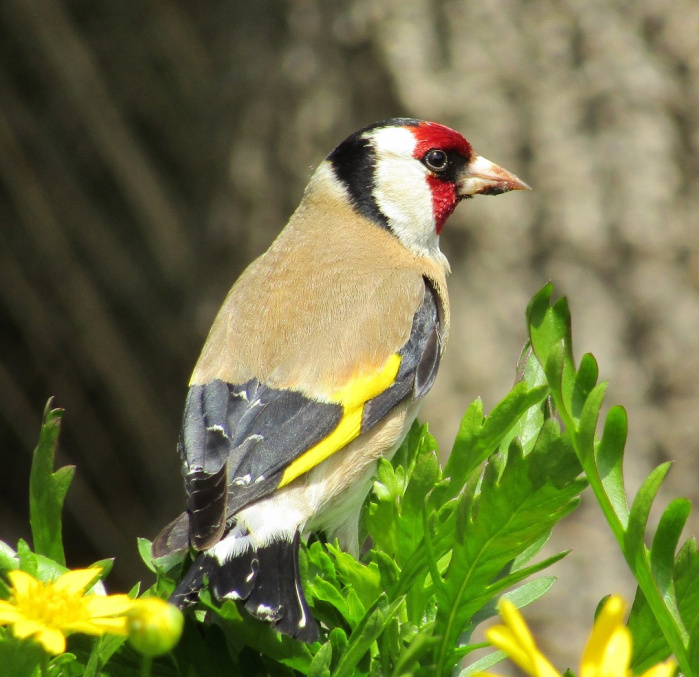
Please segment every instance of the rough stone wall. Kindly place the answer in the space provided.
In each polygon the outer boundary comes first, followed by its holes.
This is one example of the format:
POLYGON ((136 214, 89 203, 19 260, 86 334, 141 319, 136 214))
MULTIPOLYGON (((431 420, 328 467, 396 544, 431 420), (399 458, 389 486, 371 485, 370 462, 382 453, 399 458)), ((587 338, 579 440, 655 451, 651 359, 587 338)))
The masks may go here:
MULTIPOLYGON (((461 414, 473 397, 482 396, 487 411, 508 391, 524 336, 526 301, 549 279, 571 299, 576 353, 593 352, 609 385, 608 401, 626 405, 631 423, 625 472, 632 492, 657 462, 676 460, 665 494, 697 498, 699 371, 699 7, 695 0, 471 1, 385 0, 219 2, 40 0, 7 0, 0 5, 0 450, 4 471, 0 476, 1 539, 28 536, 26 499, 29 462, 44 401, 51 394, 66 411, 60 461, 78 464, 77 478, 69 495, 66 530, 71 565, 118 553, 116 573, 123 585, 143 576, 133 545, 136 535, 151 537, 182 503, 179 474, 174 449, 188 375, 219 302, 244 265, 267 247, 297 202, 312 168, 346 134, 374 120, 403 114, 431 119, 459 128, 480 153, 516 172, 534 187, 533 193, 470 201, 459 209, 445 230, 442 245, 454 269, 450 282, 454 321, 449 350, 423 415, 447 454, 461 414)), ((599 597, 611 591, 633 592, 621 562, 589 496, 555 537, 555 547, 576 549, 560 566, 554 594, 528 612, 552 645, 559 644, 560 667, 573 662, 599 597)))

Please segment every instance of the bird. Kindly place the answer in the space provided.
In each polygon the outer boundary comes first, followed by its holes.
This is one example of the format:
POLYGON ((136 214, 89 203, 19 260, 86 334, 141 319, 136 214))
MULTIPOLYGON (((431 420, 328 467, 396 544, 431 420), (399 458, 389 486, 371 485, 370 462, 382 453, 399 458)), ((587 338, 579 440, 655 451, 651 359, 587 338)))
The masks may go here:
POLYGON ((445 125, 411 118, 393 118, 362 128, 341 142, 313 172, 299 205, 268 250, 248 266, 233 285, 216 316, 190 380, 178 443, 187 498, 186 511, 163 529, 152 545, 154 557, 188 550, 194 559, 169 599, 182 609, 196 603, 200 590, 207 586, 217 601, 236 600, 254 617, 267 622, 277 631, 305 642, 317 641, 320 632, 305 597, 299 575, 299 548, 302 535, 319 531, 357 555, 359 512, 372 484, 379 458, 390 459, 408 432, 436 376, 449 334, 450 317, 446 278, 451 268, 439 245, 441 231, 459 202, 470 197, 530 189, 521 179, 476 153, 462 135, 445 125))

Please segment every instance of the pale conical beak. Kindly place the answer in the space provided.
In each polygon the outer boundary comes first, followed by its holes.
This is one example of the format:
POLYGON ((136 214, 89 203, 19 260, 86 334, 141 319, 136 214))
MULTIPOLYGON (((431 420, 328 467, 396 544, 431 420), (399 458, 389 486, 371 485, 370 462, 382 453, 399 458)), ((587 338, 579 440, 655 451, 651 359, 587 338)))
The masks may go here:
POLYGON ((515 190, 532 190, 529 186, 513 174, 483 157, 473 152, 472 158, 460 176, 457 191, 457 195, 461 197, 467 197, 478 194, 485 195, 496 195, 515 190))

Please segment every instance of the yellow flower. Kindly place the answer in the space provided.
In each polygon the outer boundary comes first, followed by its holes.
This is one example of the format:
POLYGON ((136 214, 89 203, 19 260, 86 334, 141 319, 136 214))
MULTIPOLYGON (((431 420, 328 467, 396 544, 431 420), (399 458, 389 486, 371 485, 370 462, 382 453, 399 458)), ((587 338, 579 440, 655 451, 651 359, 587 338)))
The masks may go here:
POLYGON ((48 653, 54 655, 64 653, 66 645, 65 636, 74 632, 96 635, 107 633, 127 635, 127 619, 125 615, 134 603, 127 595, 111 595, 85 594, 85 590, 94 582, 101 572, 100 567, 67 571, 53 582, 45 583, 20 570, 10 571, 7 575, 11 585, 11 599, 0 601, 0 625, 11 624, 15 636, 21 639, 31 637, 41 644, 48 653))
POLYGON ((513 604, 505 599, 501 599, 499 609, 505 625, 494 626, 485 632, 490 643, 502 650, 523 670, 534 677, 561 677, 542 653, 538 650, 533 637, 523 618, 513 604))
POLYGON ((182 632, 184 620, 183 615, 177 607, 157 597, 150 597, 136 600, 128 615, 128 621, 127 625, 129 640, 134 647, 145 656, 157 656, 168 652, 175 647, 179 640, 182 632))
MULTIPOLYGON (((629 666, 632 653, 632 640, 630 632, 623 622, 626 605, 619 596, 611 596, 598 615, 582 656, 579 677, 631 677, 629 666)), ((545 656, 540 652, 522 616, 512 603, 502 598, 498 606, 505 625, 494 626, 485 632, 491 644, 506 653, 520 668, 533 677, 561 677, 545 656)), ((672 677, 676 667, 674 661, 669 660, 646 671, 642 677, 672 677)))

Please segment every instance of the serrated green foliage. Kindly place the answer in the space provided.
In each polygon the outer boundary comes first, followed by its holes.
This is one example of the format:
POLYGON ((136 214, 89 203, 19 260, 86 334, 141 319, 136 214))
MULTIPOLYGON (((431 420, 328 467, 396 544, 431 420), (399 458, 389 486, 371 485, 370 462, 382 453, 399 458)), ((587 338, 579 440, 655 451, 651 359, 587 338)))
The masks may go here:
POLYGON ((361 662, 374 643, 384 631, 390 621, 399 610, 403 600, 399 598, 389 605, 386 594, 382 594, 368 610, 360 622, 349 637, 347 644, 335 670, 333 673, 334 677, 349 677, 353 675, 370 674, 370 667, 368 662, 366 672, 362 669, 361 662))
MULTIPOLYGON (((464 415, 449 459, 442 470, 436 443, 425 427, 415 424, 391 461, 382 459, 359 526, 363 553, 358 559, 318 535, 300 549, 299 568, 309 606, 321 626, 319 641, 309 646, 277 633, 267 624, 254 619, 233 602, 216 603, 204 589, 196 612, 189 614, 181 642, 170 655, 154 660, 151 674, 166 677, 263 674, 282 676, 304 674, 316 677, 447 675, 479 645, 469 643, 476 626, 497 613, 497 599, 505 596, 520 608, 545 595, 556 579, 537 575, 568 553, 536 559, 556 523, 576 507, 588 480, 640 586, 628 622, 634 638, 633 671, 641 672, 674 652, 685 675, 699 675, 699 560, 695 541, 686 541, 675 555, 690 507, 685 499, 672 501, 661 517, 650 548, 646 547, 646 531, 651 507, 668 467, 662 465, 649 476, 628 509, 622 467, 627 431, 626 412, 613 406, 605 418, 601 440, 595 436, 606 390, 593 355, 584 355, 577 370, 573 358, 569 309, 565 298, 551 304, 552 288, 549 284, 531 301, 527 313, 531 340, 520 357, 514 389, 486 416, 481 400, 474 401, 464 415)), ((21 540, 16 551, 0 542, 0 573, 18 567, 45 581, 64 573, 60 512, 72 475, 72 467, 52 472, 61 413, 47 405, 31 478, 31 514, 35 551, 21 540)), ((70 652, 51 660, 47 675, 97 677, 107 663, 111 677, 134 677, 141 669, 141 658, 122 638, 77 636, 70 639, 70 652)), ((182 574, 183 555, 153 561, 150 542, 140 538, 137 546, 145 565, 158 579, 146 593, 167 597, 182 574)), ((0 627, 0 665, 13 658, 17 643, 0 627)), ((503 655, 494 651, 461 672, 462 677, 493 666, 503 655)), ((35 662, 17 670, 18 675, 36 676, 39 663, 35 662)), ((0 597, 10 593, 0 577, 0 597)), ((113 563, 104 559, 104 577, 113 563)))
MULTIPOLYGON (((694 675, 699 674, 699 666, 696 662, 696 648, 693 642, 699 627, 699 562, 696 541, 690 538, 680 549, 675 558, 672 569, 675 604, 689 633, 689 662, 694 675)), ((641 673, 669 656, 672 651, 641 589, 638 588, 632 609, 629 616, 628 625, 634 638, 633 655, 631 665, 635 674, 641 673)))
POLYGON ((680 562, 686 568, 687 553, 686 544, 675 557, 682 530, 689 514, 690 503, 683 499, 673 501, 663 513, 650 549, 646 547, 645 537, 652 505, 670 465, 665 463, 653 470, 636 495, 630 510, 627 504, 622 468, 627 431, 626 412, 620 407, 612 407, 605 420, 601 441, 595 436, 607 384, 597 383, 598 369, 593 357, 586 354, 576 370, 573 358, 569 310, 564 298, 551 305, 552 287, 549 283, 532 299, 527 312, 531 343, 539 362, 543 364, 557 412, 565 426, 597 500, 631 570, 640 584, 628 623, 634 638, 633 671, 641 671, 673 653, 685 675, 696 674, 696 650, 691 644, 688 629, 694 628, 699 614, 699 600, 686 595, 681 606, 677 593, 680 562))
POLYGON ((74 466, 65 466, 53 472, 54 461, 63 410, 51 408, 51 399, 44 410, 42 426, 39 441, 34 453, 30 477, 30 521, 35 551, 65 565, 62 537, 62 523, 61 516, 63 504, 75 470, 74 466))
POLYGON ((519 381, 511 391, 494 409, 488 417, 484 417, 482 401, 478 400, 471 404, 463 418, 451 453, 444 470, 444 476, 451 478, 451 496, 455 496, 471 474, 484 462, 501 443, 510 430, 517 424, 529 409, 542 402, 548 393, 548 385, 532 386, 525 381, 519 381))
POLYGON ((576 506, 574 499, 584 488, 586 482, 577 479, 581 469, 572 449, 557 432, 555 420, 548 420, 532 452, 525 457, 518 443, 513 442, 502 470, 491 460, 486 467, 477 502, 462 497, 457 513, 455 534, 456 538, 447 570, 441 577, 443 585, 435 585, 438 609, 434 631, 442 638, 435 657, 438 673, 442 675, 453 662, 451 654, 460 636, 473 616, 491 597, 490 588, 509 562, 550 532, 553 525, 576 506), (547 474, 540 473, 540 468, 547 468, 547 474))

